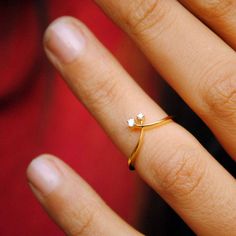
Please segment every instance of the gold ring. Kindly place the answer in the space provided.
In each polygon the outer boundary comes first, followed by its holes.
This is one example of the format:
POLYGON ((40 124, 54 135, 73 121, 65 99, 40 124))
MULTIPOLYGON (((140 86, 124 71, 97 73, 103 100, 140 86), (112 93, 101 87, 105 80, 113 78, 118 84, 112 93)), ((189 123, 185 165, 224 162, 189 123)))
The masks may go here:
POLYGON ((132 118, 127 121, 129 129, 140 129, 140 134, 139 139, 135 147, 128 160, 128 164, 129 168, 131 171, 135 170, 134 163, 137 155, 140 149, 144 134, 144 129, 152 128, 161 126, 172 121, 173 116, 167 116, 164 118, 152 123, 144 124, 145 118, 145 116, 141 113, 139 113, 134 120, 134 118, 132 118))

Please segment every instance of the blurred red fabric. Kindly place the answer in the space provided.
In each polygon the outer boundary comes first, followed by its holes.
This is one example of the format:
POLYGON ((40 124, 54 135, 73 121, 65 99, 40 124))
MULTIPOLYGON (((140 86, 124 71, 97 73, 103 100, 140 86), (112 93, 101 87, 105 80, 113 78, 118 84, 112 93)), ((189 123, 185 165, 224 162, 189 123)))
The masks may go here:
MULTIPOLYGON (((59 157, 74 168, 82 177, 86 179, 112 208, 125 219, 132 224, 136 224, 139 217, 139 203, 137 196, 140 196, 140 183, 135 174, 128 171, 126 160, 114 146, 95 121, 72 94, 58 75, 48 73, 48 66, 44 63, 33 77, 34 82, 30 89, 16 101, 7 107, 0 108, 0 164, 1 168, 0 177, 0 235, 35 235, 64 235, 61 231, 51 222, 39 205, 28 187, 25 172, 28 164, 33 158, 42 153, 50 153, 59 157), (47 81, 53 77, 52 83, 47 81)), ((43 52, 42 46, 38 45, 39 31, 38 20, 35 7, 33 7, 33 1, 29 1, 15 16, 16 21, 12 29, 8 29, 6 19, 8 13, 4 8, 0 9, 0 30, 1 34, 0 43, 0 71, 1 75, 0 84, 0 98, 21 86, 29 75, 32 68, 41 60, 37 61, 38 55, 43 52)), ((134 67, 132 60, 125 55, 121 48, 129 48, 129 43, 119 29, 113 25, 93 3, 87 0, 77 1, 52 0, 46 1, 50 21, 62 15, 74 16, 82 20, 96 35, 121 61, 127 67, 131 74, 134 67)), ((151 73, 148 66, 145 66, 144 72, 140 73, 151 73)), ((131 55, 138 56, 139 52, 131 55)))

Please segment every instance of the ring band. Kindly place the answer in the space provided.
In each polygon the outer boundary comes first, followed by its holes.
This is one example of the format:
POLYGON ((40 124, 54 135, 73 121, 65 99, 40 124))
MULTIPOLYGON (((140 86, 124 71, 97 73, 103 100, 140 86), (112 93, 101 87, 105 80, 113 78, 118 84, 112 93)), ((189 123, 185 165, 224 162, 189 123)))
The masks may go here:
POLYGON ((141 113, 139 113, 134 120, 133 118, 132 118, 127 121, 128 123, 128 127, 132 129, 140 129, 140 134, 139 139, 135 147, 128 160, 128 166, 131 171, 135 170, 134 163, 137 155, 140 149, 143 139, 144 133, 144 129, 153 128, 161 126, 172 121, 173 116, 167 116, 164 118, 152 123, 144 124, 145 118, 145 116, 141 113))

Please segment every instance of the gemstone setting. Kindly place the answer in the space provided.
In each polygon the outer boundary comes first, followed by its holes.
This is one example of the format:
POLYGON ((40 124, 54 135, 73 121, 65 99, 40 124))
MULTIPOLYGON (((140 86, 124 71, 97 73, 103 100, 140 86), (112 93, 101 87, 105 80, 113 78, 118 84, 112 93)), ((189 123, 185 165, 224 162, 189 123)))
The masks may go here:
POLYGON ((127 122, 129 127, 131 128, 135 126, 136 124, 134 119, 129 119, 127 122))
POLYGON ((143 121, 145 117, 142 113, 139 113, 137 116, 137 120, 139 121, 143 121))

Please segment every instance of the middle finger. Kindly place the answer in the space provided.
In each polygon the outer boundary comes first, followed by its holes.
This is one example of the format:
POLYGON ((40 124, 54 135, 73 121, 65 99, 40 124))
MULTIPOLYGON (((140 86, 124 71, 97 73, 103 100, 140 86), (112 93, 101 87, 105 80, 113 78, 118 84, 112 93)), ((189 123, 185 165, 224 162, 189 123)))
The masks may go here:
POLYGON ((99 5, 135 40, 154 66, 160 73, 192 108, 207 124, 212 130, 231 156, 236 160, 236 147, 235 143, 236 135, 236 52, 231 48, 214 33, 182 6, 179 2, 170 0, 122 0, 118 1, 104 0, 95 0, 99 5))

